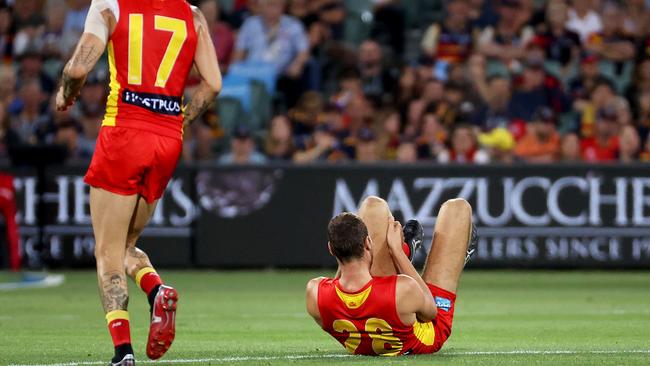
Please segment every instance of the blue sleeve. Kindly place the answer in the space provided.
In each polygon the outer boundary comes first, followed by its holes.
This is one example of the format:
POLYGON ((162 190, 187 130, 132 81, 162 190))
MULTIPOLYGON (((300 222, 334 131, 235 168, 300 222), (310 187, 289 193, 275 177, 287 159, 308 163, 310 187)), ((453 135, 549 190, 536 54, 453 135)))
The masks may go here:
POLYGON ((304 27, 302 23, 298 21, 295 21, 294 32, 293 38, 297 53, 301 53, 305 51, 308 51, 309 47, 309 41, 304 27))
POLYGON ((248 50, 251 48, 251 41, 253 36, 252 31, 252 18, 248 18, 243 24, 239 33, 237 37, 235 48, 237 51, 248 50))

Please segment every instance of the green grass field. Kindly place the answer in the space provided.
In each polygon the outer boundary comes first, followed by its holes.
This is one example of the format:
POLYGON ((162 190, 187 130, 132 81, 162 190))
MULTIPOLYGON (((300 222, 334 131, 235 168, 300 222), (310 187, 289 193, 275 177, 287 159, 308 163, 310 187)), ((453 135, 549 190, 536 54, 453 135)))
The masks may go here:
MULTIPOLYGON (((177 324, 177 341, 163 360, 166 364, 201 365, 344 365, 396 364, 416 365, 650 365, 650 272, 530 272, 468 271, 461 282, 453 334, 441 352, 435 355, 397 358, 348 357, 343 348, 317 327, 304 311, 303 291, 306 281, 318 273, 287 271, 233 272, 182 272, 162 271, 163 278, 178 287, 181 296, 177 324)), ((57 288, 0 292, 0 364, 33 365, 104 365, 112 355, 112 348, 98 299, 94 272, 66 272, 66 284, 57 288)), ((130 307, 132 336, 138 359, 142 365, 148 322, 148 311, 144 296, 132 285, 130 307)), ((9 281, 15 276, 0 272, 0 280, 9 281)))

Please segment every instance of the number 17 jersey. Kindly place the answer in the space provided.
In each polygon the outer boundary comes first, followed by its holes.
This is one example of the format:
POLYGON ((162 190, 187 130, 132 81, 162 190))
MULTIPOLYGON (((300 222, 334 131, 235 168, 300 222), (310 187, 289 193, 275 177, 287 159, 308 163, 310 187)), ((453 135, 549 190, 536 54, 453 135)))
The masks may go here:
POLYGON ((111 127, 116 126, 144 130, 168 137, 182 139, 183 111, 183 95, 188 75, 193 65, 197 42, 197 37, 192 9, 185 0, 112 0, 118 2, 117 24, 108 41, 108 52, 110 75, 110 93, 107 99, 107 107, 102 126, 111 127))

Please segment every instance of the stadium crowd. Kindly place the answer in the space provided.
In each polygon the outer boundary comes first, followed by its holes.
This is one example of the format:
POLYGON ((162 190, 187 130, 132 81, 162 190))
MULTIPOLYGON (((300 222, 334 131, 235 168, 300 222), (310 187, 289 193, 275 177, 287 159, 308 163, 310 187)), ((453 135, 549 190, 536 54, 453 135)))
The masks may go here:
MULTIPOLYGON (((221 103, 186 130, 184 161, 213 161, 225 164, 291 161, 296 163, 356 161, 364 163, 382 161, 446 163, 520 163, 650 161, 650 2, 645 0, 610 1, 588 0, 400 0, 206 0, 194 2, 206 15, 228 88, 228 70, 248 63, 265 62, 273 76, 270 114, 256 123, 250 123, 259 107, 255 104, 235 115, 237 122, 226 125, 221 103)), ((109 74, 104 61, 88 79, 73 110, 59 113, 52 108, 60 70, 82 32, 90 0, 0 0, 0 122, 1 156, 6 157, 12 144, 59 144, 67 146, 72 158, 90 159, 104 112, 109 74)))

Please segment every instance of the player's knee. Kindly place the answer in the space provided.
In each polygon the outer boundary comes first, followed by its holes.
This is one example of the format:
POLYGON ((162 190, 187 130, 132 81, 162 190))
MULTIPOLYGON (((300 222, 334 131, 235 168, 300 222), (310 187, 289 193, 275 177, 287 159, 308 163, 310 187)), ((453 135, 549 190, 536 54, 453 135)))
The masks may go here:
POLYGON ((452 199, 445 202, 442 207, 445 211, 453 212, 454 215, 465 215, 472 216, 472 208, 468 201, 464 199, 460 198, 452 199))
POLYGON ((368 196, 362 203, 360 209, 360 211, 379 208, 384 209, 388 209, 388 205, 386 201, 383 199, 379 197, 375 196, 368 196))

